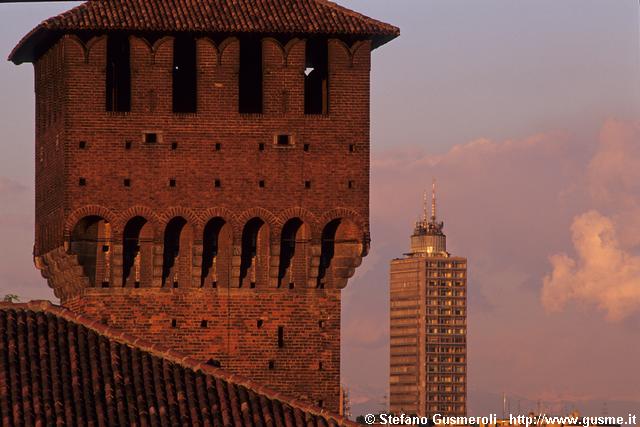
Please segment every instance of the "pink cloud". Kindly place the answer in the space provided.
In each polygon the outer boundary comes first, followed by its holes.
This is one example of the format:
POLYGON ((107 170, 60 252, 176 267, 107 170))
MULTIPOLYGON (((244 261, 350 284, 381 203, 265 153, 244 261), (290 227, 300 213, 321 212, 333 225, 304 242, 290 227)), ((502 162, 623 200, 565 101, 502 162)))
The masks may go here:
POLYGON ((597 307, 605 312, 609 320, 618 321, 635 312, 640 312, 640 257, 634 249, 640 242, 640 125, 610 120, 603 125, 596 153, 588 165, 586 184, 592 199, 591 206, 607 211, 607 215, 594 210, 576 216, 571 227, 576 258, 563 253, 553 255, 550 259, 553 269, 544 279, 541 298, 544 305, 549 311, 561 311, 572 301, 597 307))
POLYGON ((640 309, 640 257, 623 250, 616 236, 616 229, 613 221, 595 211, 591 211, 577 217, 572 225, 573 243, 577 254, 577 260, 564 254, 555 255, 551 257, 553 272, 544 278, 544 285, 542 291, 542 301, 546 308, 552 311, 562 310, 569 302, 576 301, 594 305, 605 311, 610 320, 619 320, 640 309))

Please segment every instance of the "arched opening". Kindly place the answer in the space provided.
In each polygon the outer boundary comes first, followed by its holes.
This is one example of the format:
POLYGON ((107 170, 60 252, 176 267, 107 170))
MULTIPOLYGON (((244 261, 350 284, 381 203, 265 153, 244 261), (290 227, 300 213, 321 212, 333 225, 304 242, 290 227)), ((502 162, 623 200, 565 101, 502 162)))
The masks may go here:
POLYGON ((123 232, 123 268, 122 287, 151 287, 153 271, 153 243, 154 233, 151 225, 144 217, 136 216, 127 222, 123 232))
POLYGON ((321 252, 317 283, 318 288, 342 286, 346 285, 346 281, 352 274, 354 268, 360 263, 362 252, 362 247, 360 239, 361 232, 356 224, 347 219, 335 219, 327 224, 323 230, 321 244, 321 252))
POLYGON ((110 284, 111 265, 110 261, 111 249, 111 226, 104 218, 97 216, 89 216, 83 218, 77 223, 72 232, 70 242, 70 253, 77 256, 79 264, 82 266, 84 275, 89 279, 91 286, 97 286, 108 287, 110 284))
POLYGON ((162 281, 162 287, 169 286, 176 288, 180 286, 189 287, 191 282, 192 256, 193 235, 192 230, 185 219, 181 217, 176 217, 169 221, 165 229, 163 258, 162 281))
POLYGON ((211 287, 215 288, 221 285, 228 286, 229 284, 232 255, 232 238, 231 227, 221 218, 214 218, 209 221, 204 228, 203 237, 203 253, 202 258, 201 287, 211 287))
POLYGON ((278 288, 287 286, 291 288, 295 287, 296 285, 305 286, 308 278, 308 249, 310 238, 310 233, 309 228, 300 218, 293 218, 286 222, 282 230, 280 246, 279 268, 278 275, 278 288))
POLYGON ((258 218, 253 218, 247 222, 243 230, 242 237, 240 276, 239 288, 248 285, 248 287, 256 287, 258 282, 265 283, 268 279, 268 264, 269 244, 268 227, 262 219, 258 218))
POLYGON ((341 221, 340 218, 332 221, 324 227, 321 239, 321 252, 317 283, 317 288, 325 288, 327 273, 333 259, 335 251, 335 243, 336 233, 341 221))

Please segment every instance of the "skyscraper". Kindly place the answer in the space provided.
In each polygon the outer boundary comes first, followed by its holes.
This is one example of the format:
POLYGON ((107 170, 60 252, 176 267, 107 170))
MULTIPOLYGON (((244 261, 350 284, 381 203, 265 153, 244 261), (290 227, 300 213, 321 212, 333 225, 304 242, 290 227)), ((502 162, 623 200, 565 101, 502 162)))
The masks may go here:
POLYGON ((437 220, 435 182, 433 186, 430 218, 427 212, 427 199, 426 192, 423 218, 418 220, 411 238, 411 251, 403 257, 390 261, 390 412, 397 413, 428 415, 438 414, 466 415, 466 316, 467 258, 453 256, 446 250, 446 237, 443 231, 444 223, 437 220))

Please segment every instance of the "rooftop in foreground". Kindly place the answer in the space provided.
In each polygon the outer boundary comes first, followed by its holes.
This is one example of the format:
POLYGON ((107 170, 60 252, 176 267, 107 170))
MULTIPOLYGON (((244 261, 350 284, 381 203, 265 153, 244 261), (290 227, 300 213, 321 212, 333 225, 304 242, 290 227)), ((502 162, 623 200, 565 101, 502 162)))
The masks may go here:
POLYGON ((357 424, 314 406, 284 397, 247 379, 184 356, 174 351, 150 344, 46 301, 36 301, 24 304, 0 303, 0 425, 159 425, 180 425, 322 427, 353 426, 357 424))

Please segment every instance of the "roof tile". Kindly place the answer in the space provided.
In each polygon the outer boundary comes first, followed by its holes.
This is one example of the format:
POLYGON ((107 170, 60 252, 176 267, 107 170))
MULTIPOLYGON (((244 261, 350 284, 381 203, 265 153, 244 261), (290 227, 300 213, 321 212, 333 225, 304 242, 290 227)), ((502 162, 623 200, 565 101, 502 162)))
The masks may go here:
POLYGON ((97 322, 48 303, 37 301, 26 304, 0 304, 0 424, 5 425, 151 425, 184 425, 293 427, 356 426, 351 422, 313 406, 282 397, 273 391, 255 384, 249 380, 184 356, 177 352, 159 348, 97 322))
POLYGON ((8 58, 16 63, 35 60, 46 43, 66 32, 91 31, 110 31, 119 30, 149 32, 175 32, 226 33, 300 34, 349 35, 372 38, 374 48, 398 36, 398 28, 345 8, 327 0, 89 0, 79 6, 42 22, 21 40, 8 58))

